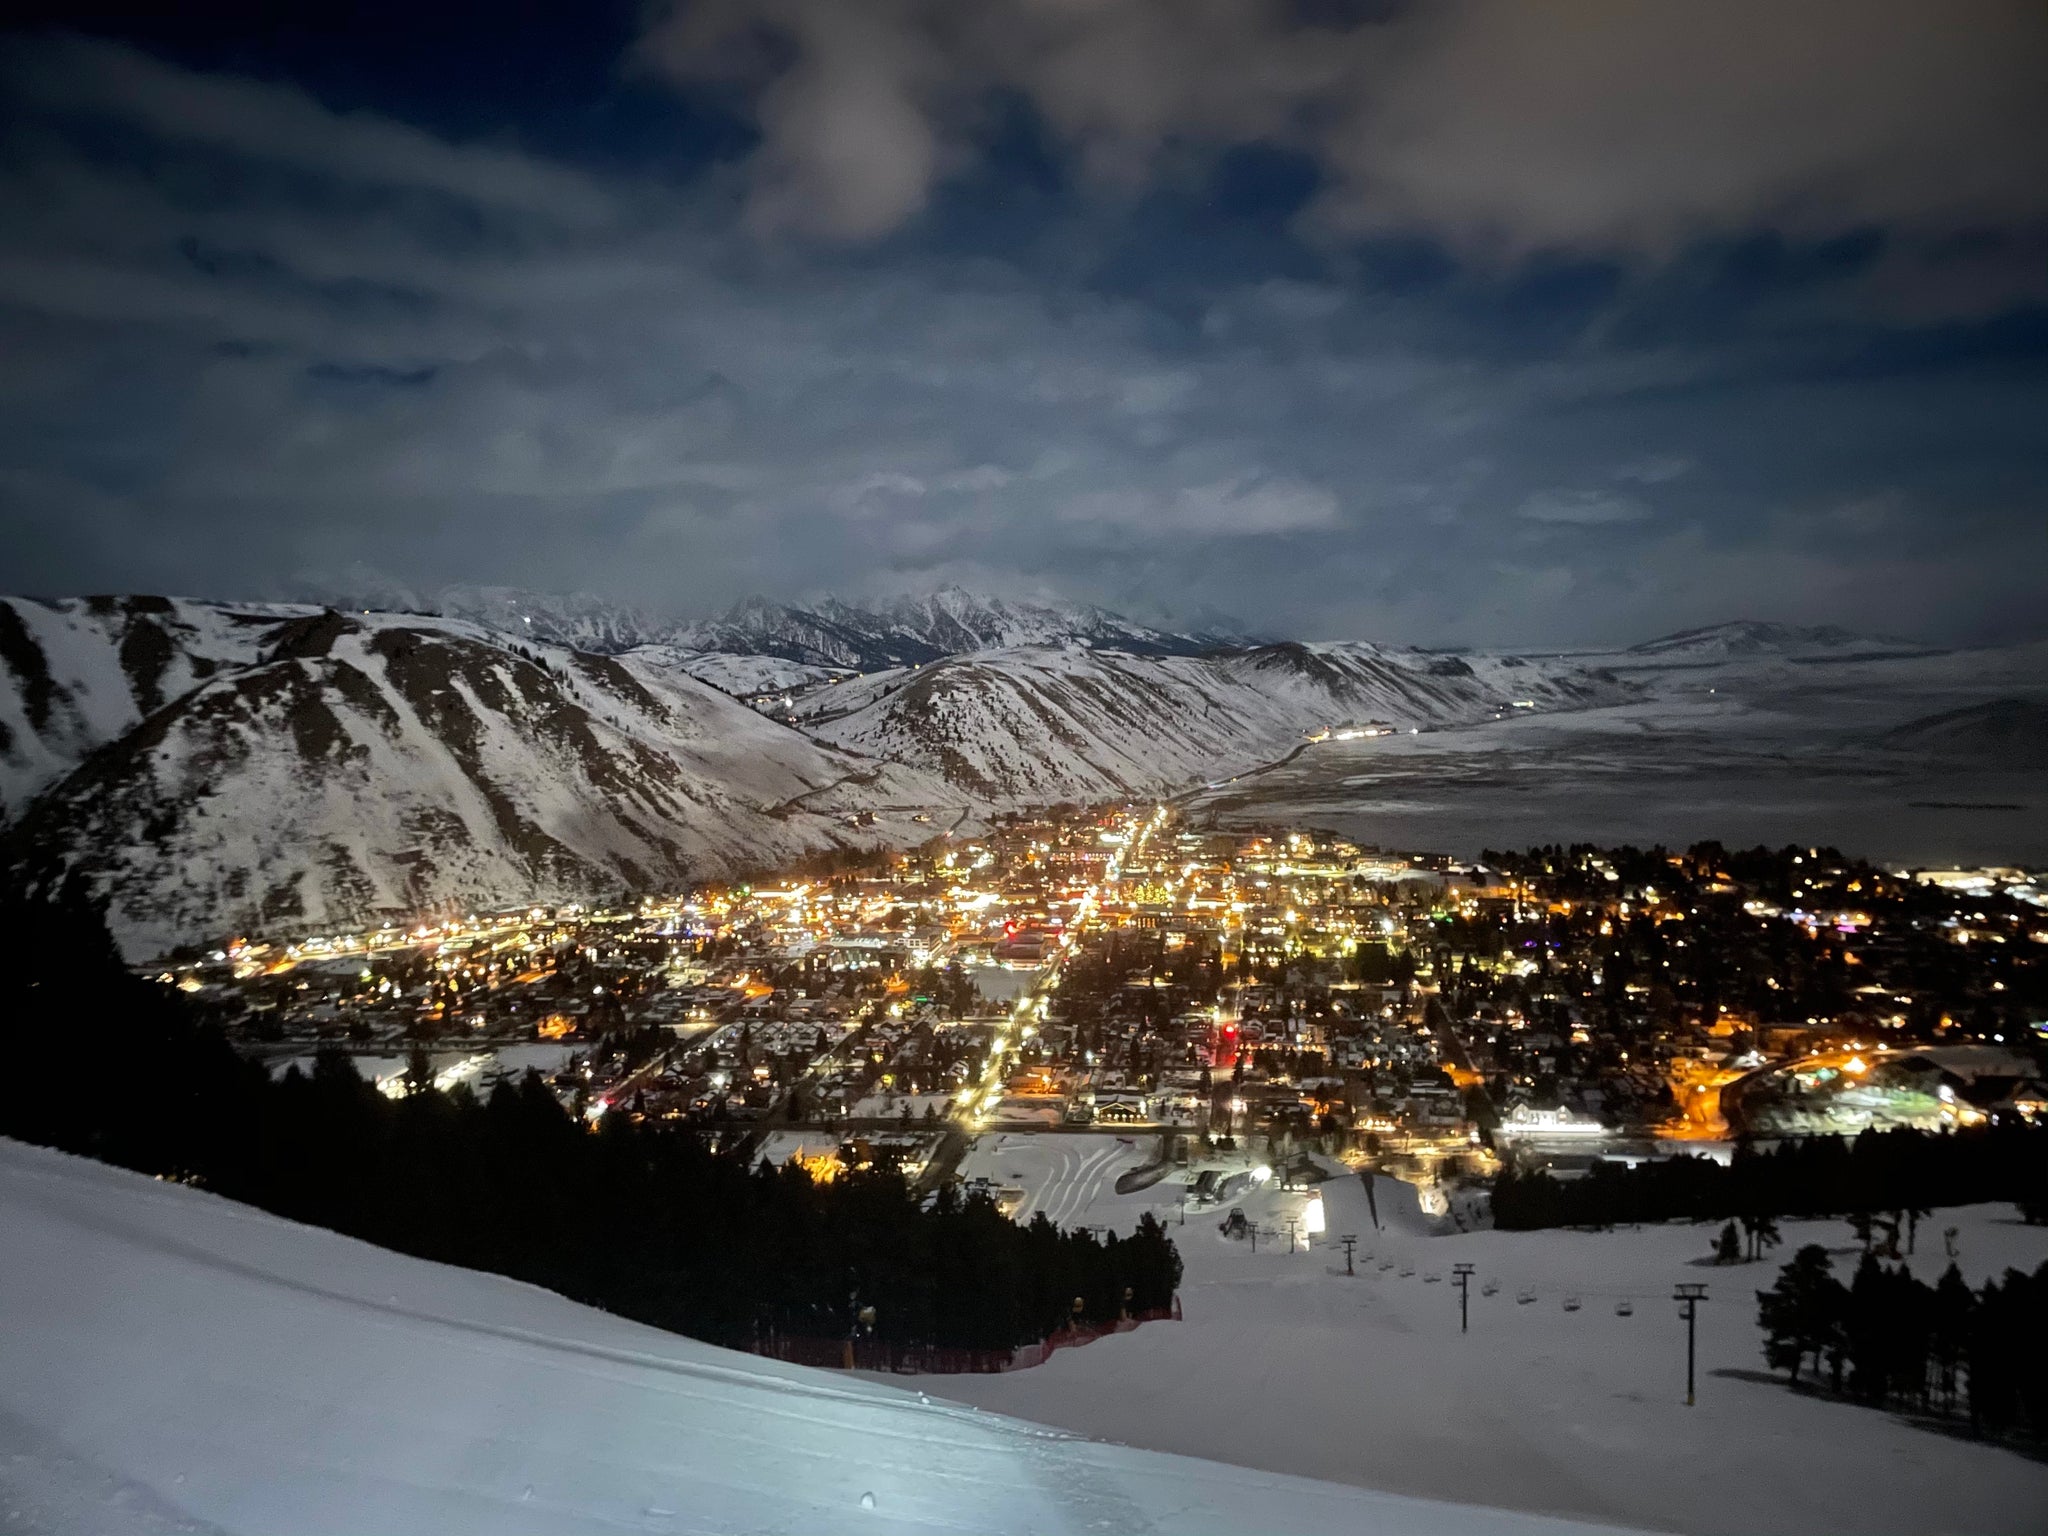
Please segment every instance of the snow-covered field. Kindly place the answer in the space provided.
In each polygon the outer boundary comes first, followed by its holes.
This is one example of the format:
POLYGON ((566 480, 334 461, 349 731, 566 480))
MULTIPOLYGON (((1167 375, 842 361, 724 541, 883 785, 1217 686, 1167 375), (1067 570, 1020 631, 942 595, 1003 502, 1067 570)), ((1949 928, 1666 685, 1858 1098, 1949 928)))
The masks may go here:
POLYGON ((898 1117, 907 1106, 914 1121, 921 1123, 927 1112, 942 1116, 948 1113, 956 1096, 953 1092, 902 1093, 883 1090, 866 1096, 856 1102, 851 1112, 855 1119, 898 1117))
POLYGON ((1039 967, 1021 968, 997 965, 976 965, 967 967, 967 980, 990 1002, 1009 1003, 1029 992, 1039 977, 1039 967))
POLYGON ((836 1156, 844 1138, 833 1129, 774 1130, 764 1137, 754 1157, 756 1163, 762 1160, 779 1167, 794 1157, 809 1159, 836 1156))
MULTIPOLYGON (((1764 1375, 1753 1298, 1797 1245, 1819 1241, 1838 1251, 1844 1279, 1855 1255, 1845 1222, 1787 1223, 1775 1261, 1726 1268, 1701 1266, 1716 1228, 1670 1225, 1623 1232, 1433 1235, 1410 1187, 1382 1178, 1375 1189, 1384 1230, 1375 1232, 1361 1182, 1348 1175, 1320 1185, 1328 1236, 1290 1254, 1287 1236, 1261 1238, 1258 1252, 1217 1232, 1221 1210, 1190 1211, 1176 1235, 1187 1266, 1181 1322, 1162 1322, 1056 1354, 1042 1367, 1001 1376, 933 1378, 946 1397, 1142 1446, 1399 1492, 1704 1536, 1923 1536, 1932 1532, 2036 1533, 2048 1508, 2048 1467, 2008 1451, 1917 1429, 1884 1413, 1798 1396, 1764 1375), (1670 1296, 1677 1281, 1705 1281, 1710 1299, 1699 1314, 1699 1403, 1683 1405, 1684 1329, 1670 1296), (1460 1336, 1453 1264, 1474 1263, 1470 1334, 1460 1336), (1358 1235, 1357 1275, 1347 1278, 1336 1236, 1358 1235)), ((1941 1229, 1956 1224, 1961 1262, 1970 1280, 2048 1259, 2048 1229, 2023 1227, 2008 1206, 1943 1211, 1921 1226, 1916 1271, 1932 1281, 1944 1264, 1941 1229)), ((1128 1226, 1142 1209, 1174 1210, 1172 1182, 1120 1197, 1106 1183, 1062 1223, 1128 1226)), ((1269 1184, 1228 1203, 1280 1234, 1310 1197, 1269 1184)))
MULTIPOLYGON (((721 1351, 580 1307, 533 1287, 391 1254, 173 1185, 2 1140, 0 1147, 0 1525, 40 1536, 610 1536, 623 1532, 845 1536, 863 1533, 1172 1533, 1176 1536, 1566 1536, 1591 1530, 1102 1444, 897 1388, 721 1351)), ((1322 1422, 1316 1436, 1348 1439, 1348 1427, 1322 1422)))
POLYGON ((1769 657, 1685 666, 1623 666, 1624 657, 1590 657, 1654 694, 1645 701, 1570 712, 1525 714, 1395 737, 1315 744, 1292 762, 1196 797, 1193 812, 1229 824, 1280 820, 1324 826, 1376 845, 1476 855, 1484 849, 1573 841, 1687 844, 1711 838, 1736 846, 1825 842, 1880 861, 1924 865, 2048 862, 2048 773, 2041 764, 1930 737, 1908 751, 1885 737, 1910 722, 1999 700, 2048 697, 2048 647, 2033 645, 1985 651, 1805 662, 1769 657))
MULTIPOLYGON (((549 1075, 560 1071, 585 1047, 551 1042, 532 1042, 471 1051, 440 1049, 428 1053, 438 1084, 444 1091, 464 1084, 481 1092, 500 1075, 517 1079, 530 1069, 549 1075)), ((359 1077, 382 1086, 402 1078, 410 1063, 406 1054, 357 1054, 350 1057, 359 1077)), ((318 1058, 308 1053, 272 1059, 269 1065, 273 1076, 281 1076, 294 1065, 303 1073, 311 1073, 318 1058)))
POLYGON ((1133 1206, 1113 1192, 1117 1177, 1150 1161, 1158 1137, 1127 1137, 1098 1133, 993 1133, 980 1137, 963 1158, 958 1171, 966 1178, 986 1177, 999 1187, 1024 1189, 1025 1197, 1013 1219, 1026 1223, 1041 1211, 1060 1228, 1110 1221, 1122 1228, 1134 1223, 1139 1209, 1156 1206, 1162 1185, 1133 1206))

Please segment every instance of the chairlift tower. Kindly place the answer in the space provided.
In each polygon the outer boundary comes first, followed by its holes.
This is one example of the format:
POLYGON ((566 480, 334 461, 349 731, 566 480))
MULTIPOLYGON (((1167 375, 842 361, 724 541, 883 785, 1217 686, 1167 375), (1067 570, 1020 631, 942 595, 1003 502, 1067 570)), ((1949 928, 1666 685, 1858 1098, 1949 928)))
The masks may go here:
POLYGON ((1698 1304, 1708 1299, 1706 1295, 1707 1287, 1704 1283, 1678 1283, 1674 1296, 1683 1306, 1687 1330, 1686 1406, 1695 1406, 1696 1308, 1698 1304))
POLYGON ((1453 1266, 1453 1277, 1460 1292, 1461 1334, 1469 1332, 1469 1284, 1475 1269, 1474 1263, 1460 1261, 1453 1266))

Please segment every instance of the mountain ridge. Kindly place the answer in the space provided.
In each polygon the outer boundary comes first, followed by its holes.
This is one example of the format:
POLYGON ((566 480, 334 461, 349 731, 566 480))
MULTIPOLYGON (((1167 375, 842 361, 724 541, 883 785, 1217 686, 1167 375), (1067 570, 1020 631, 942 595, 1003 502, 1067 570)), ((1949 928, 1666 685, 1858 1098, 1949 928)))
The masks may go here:
POLYGON ((712 654, 771 657, 799 665, 839 671, 867 671, 932 660, 960 652, 1028 644, 1072 643, 1144 654, 1194 654, 1217 645, 1244 643, 1244 637, 1221 630, 1176 631, 1138 624, 1106 609, 1087 604, 1013 599, 973 592, 956 584, 862 604, 827 595, 808 605, 778 602, 756 594, 742 599, 720 615, 692 620, 661 620, 638 608, 586 593, 548 594, 501 586, 453 585, 425 593, 373 583, 352 590, 316 593, 327 604, 351 611, 396 612, 466 620, 507 634, 611 655, 653 644, 712 654))
POLYGON ((1732 659, 1781 655, 1789 658, 1817 652, 1839 654, 1865 652, 1927 651, 1935 648, 1897 637, 1869 635, 1835 625, 1801 626, 1772 621, 1736 620, 1663 634, 1630 646, 1623 654, 1633 657, 1663 657, 1693 659, 1732 659))
MULTIPOLYGON (((1643 700, 1667 671, 1726 660, 1685 651, 1567 656, 1435 651, 1352 642, 1203 643, 1129 625, 1100 610, 999 604, 947 589, 877 611, 836 604, 806 615, 834 645, 921 657, 874 670, 661 641, 605 650, 634 632, 593 622, 595 650, 541 638, 517 606, 513 633, 463 617, 139 596, 0 602, 0 855, 16 877, 43 889, 77 878, 103 903, 132 953, 256 925, 305 931, 395 912, 582 899, 752 872, 823 848, 911 844, 930 836, 933 812, 961 822, 1024 806, 1181 793, 1283 760, 1324 734, 1422 731, 1643 700)), ((1739 624, 1661 638, 1687 645, 1842 643, 1834 633, 1739 624)), ((789 609, 754 599, 735 609, 741 620, 788 636, 789 609)))
POLYGON ((675 667, 516 642, 455 620, 327 611, 276 616, 244 664, 222 667, 96 746, 35 797, 6 831, 6 863, 30 890, 83 881, 131 953, 155 953, 184 941, 244 927, 306 931, 355 926, 392 912, 581 899, 751 872, 821 849, 919 839, 913 813, 966 803, 955 789, 928 775, 863 758, 771 720, 675 667))

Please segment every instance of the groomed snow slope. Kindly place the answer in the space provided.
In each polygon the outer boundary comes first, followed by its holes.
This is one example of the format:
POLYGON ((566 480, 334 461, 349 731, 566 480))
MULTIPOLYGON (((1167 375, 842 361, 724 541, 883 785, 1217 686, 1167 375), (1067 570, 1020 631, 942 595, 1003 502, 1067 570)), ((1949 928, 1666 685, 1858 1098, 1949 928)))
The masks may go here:
MULTIPOLYGON (((1170 1226, 1185 1260, 1183 1319, 1055 1354, 1042 1368, 1000 1376, 931 1378, 934 1394, 1167 1451, 1408 1493, 1703 1536, 2034 1536, 2048 1508, 2048 1466, 2007 1450, 1918 1428, 1891 1414, 1794 1394, 1764 1370, 1754 1295, 1802 1243, 1826 1244, 1842 1280, 1852 1275, 1857 1249, 1845 1221, 1783 1222, 1784 1244, 1766 1262, 1724 1267, 1703 1264, 1717 1226, 1677 1224, 1611 1232, 1477 1232, 1439 1237, 1407 1184, 1378 1180, 1378 1233, 1358 1178, 1346 1175, 1320 1185, 1328 1236, 1291 1253, 1284 1226, 1308 1197, 1269 1185, 1230 1199, 1269 1230, 1257 1253, 1217 1232, 1218 1210, 1188 1210, 1186 1226, 1170 1226), (1710 1299, 1698 1316, 1698 1404, 1683 1405, 1685 1329, 1670 1298, 1679 1281, 1706 1282, 1710 1299), (1474 1263, 1470 1334, 1460 1335, 1453 1264, 1474 1263), (1353 1277, 1333 1239, 1348 1232, 1360 1237, 1353 1277)), ((1146 1209, 1174 1222, 1178 1192, 1170 1181, 1120 1196, 1108 1180, 1081 1180, 1037 1145, 1083 1138, 1009 1136, 979 1142, 980 1166, 1058 1209, 1064 1224, 1129 1228, 1146 1209)), ((1942 1210, 1921 1225, 1913 1269, 1931 1283, 1945 1266, 1943 1228, 1958 1227, 1959 1264, 1973 1286, 2011 1266, 2031 1270, 2048 1257, 2048 1229, 2021 1225, 2009 1205, 1942 1210)))
MULTIPOLYGON (((640 1327, 507 1280, 411 1260, 200 1193, 3 1140, 0 1147, 0 1517, 7 1530, 54 1536, 373 1536, 565 1536, 617 1532, 730 1533, 1133 1533, 1391 1536, 1567 1536, 1594 1528, 1398 1497, 1105 1444, 877 1384, 755 1360, 640 1327)), ((1353 1432, 1335 1420, 1301 1419, 1301 1432, 1343 1441, 1353 1432)))

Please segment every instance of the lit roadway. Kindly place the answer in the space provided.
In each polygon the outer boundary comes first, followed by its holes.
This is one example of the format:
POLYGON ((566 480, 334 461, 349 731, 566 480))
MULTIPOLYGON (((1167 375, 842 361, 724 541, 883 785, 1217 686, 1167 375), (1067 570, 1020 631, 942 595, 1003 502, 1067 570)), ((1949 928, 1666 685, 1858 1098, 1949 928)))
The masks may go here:
POLYGON ((1000 1100, 1005 1079, 1005 1065, 1014 1041, 1032 1035, 1048 994, 1056 987, 1061 967, 1098 912, 1104 892, 1116 884, 1125 858, 1137 856, 1166 817, 1163 805, 1141 822, 1133 814, 1125 846, 1109 860, 1101 880, 1084 892, 1071 923, 1061 938, 1059 950, 1043 969, 1029 991, 1018 999, 1011 1015, 996 1027, 982 1074, 973 1087, 960 1096, 955 1113, 960 1128, 972 1135, 988 1128, 987 1114, 1000 1100))

